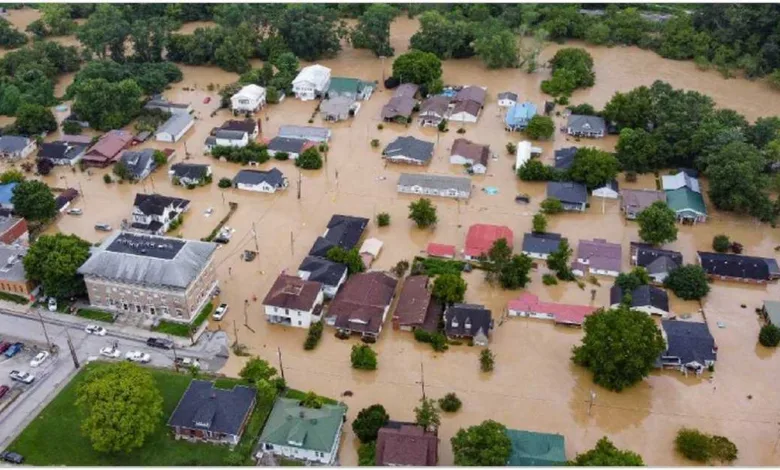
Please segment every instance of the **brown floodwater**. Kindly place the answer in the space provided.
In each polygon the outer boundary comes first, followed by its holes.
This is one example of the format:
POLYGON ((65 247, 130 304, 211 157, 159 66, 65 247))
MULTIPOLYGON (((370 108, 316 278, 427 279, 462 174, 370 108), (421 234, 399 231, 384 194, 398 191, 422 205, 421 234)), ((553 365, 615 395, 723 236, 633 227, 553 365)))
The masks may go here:
MULTIPOLYGON (((539 83, 550 74, 544 70, 532 75, 518 70, 487 70, 477 59, 444 62, 444 83, 487 85, 490 98, 477 125, 466 125, 464 137, 490 145, 498 158, 489 162, 487 175, 474 177, 475 192, 468 203, 434 199, 440 220, 434 230, 418 230, 407 218, 407 206, 414 198, 395 193, 399 172, 415 171, 459 175, 464 171, 447 160, 458 126, 443 134, 413 125, 386 124, 378 130, 380 109, 392 94, 381 86, 354 120, 336 124, 324 123, 315 115, 314 124, 333 128, 333 137, 323 170, 301 172, 301 198, 295 197, 299 172, 291 162, 268 161, 262 168, 278 167, 292 182, 288 191, 272 195, 218 189, 217 185, 191 190, 172 186, 163 168, 142 183, 105 185, 102 178, 108 170, 75 171, 60 167, 43 180, 52 186, 81 188, 84 196, 74 204, 84 210, 82 217, 62 216, 48 231, 76 234, 94 243, 106 236, 92 228, 98 221, 117 226, 130 215, 134 194, 155 192, 192 199, 192 206, 179 233, 188 239, 206 236, 228 211, 228 201, 240 204, 228 225, 236 230, 232 242, 218 249, 217 261, 223 299, 233 307, 223 321, 210 327, 224 329, 256 354, 276 364, 281 349, 285 376, 290 386, 337 398, 349 389, 350 420, 365 406, 381 402, 394 419, 411 420, 421 393, 421 366, 424 370, 426 395, 437 398, 453 390, 463 399, 462 411, 442 417, 440 463, 453 464, 449 440, 459 428, 493 418, 512 428, 564 434, 568 458, 591 447, 605 434, 617 445, 640 453, 648 465, 686 465, 673 449, 674 434, 684 425, 729 437, 740 449, 739 465, 780 465, 777 446, 780 394, 777 353, 757 346, 758 321, 754 309, 766 298, 778 298, 780 287, 716 283, 702 306, 721 351, 715 372, 702 378, 686 377, 674 372, 657 372, 629 390, 617 394, 593 385, 590 375, 569 362, 571 348, 581 340, 581 330, 556 327, 545 321, 502 318, 506 302, 519 294, 486 285, 480 272, 467 273, 467 301, 489 306, 498 325, 490 341, 498 364, 490 375, 479 372, 478 347, 456 346, 437 354, 405 333, 386 328, 375 347, 380 359, 375 373, 351 370, 348 351, 358 340, 339 341, 329 328, 315 351, 303 351, 304 330, 265 324, 259 303, 280 271, 295 270, 334 212, 373 218, 379 212, 389 212, 392 222, 388 228, 371 223, 366 233, 386 243, 373 268, 386 270, 402 259, 411 259, 433 241, 462 246, 471 223, 507 224, 514 232, 514 245, 518 248, 545 193, 545 184, 519 182, 511 171, 514 160, 503 147, 524 137, 504 131, 494 94, 508 89, 540 105, 546 97, 539 92, 539 83), (377 138, 383 146, 402 134, 436 141, 434 158, 428 170, 385 164, 369 141, 377 138), (239 254, 257 243, 260 255, 251 263, 240 261, 239 254), (513 201, 519 191, 533 196, 530 205, 518 205, 513 201), (589 415, 587 401, 591 391, 598 393, 589 415), (481 191, 484 186, 498 187, 497 196, 481 191), (250 298, 246 316, 241 307, 250 298)), ((712 96, 720 106, 730 107, 752 119, 780 110, 780 96, 761 83, 738 79, 726 80, 715 73, 698 71, 692 63, 671 61, 637 48, 588 48, 595 60, 597 77, 595 87, 575 93, 573 101, 602 106, 616 90, 624 91, 659 78, 712 96)), ((192 103, 198 121, 182 142, 173 145, 181 162, 187 147, 191 161, 212 163, 215 179, 234 176, 240 167, 203 156, 202 145, 211 128, 230 118, 227 111, 217 111, 217 87, 233 82, 238 76, 212 67, 181 66, 185 78, 165 93, 170 100, 192 103)), ((714 234, 725 233, 745 245, 747 254, 774 256, 780 237, 769 226, 709 207, 711 218, 705 225, 680 227, 679 240, 669 245, 693 262, 696 250, 708 249, 714 234)), ((593 199, 587 213, 552 216, 548 230, 565 234, 573 241, 598 237, 623 244, 623 268, 628 269, 628 243, 638 239, 636 224, 623 221, 617 202, 593 199)), ((610 278, 600 278, 599 284, 543 286, 540 267, 527 289, 546 300, 604 306, 609 302, 610 278)), ((346 47, 336 58, 322 61, 335 75, 382 81, 383 65, 370 52, 346 47)), ((306 125, 317 104, 288 99, 261 112, 264 136, 274 136, 281 124, 306 125)), ((594 145, 612 150, 616 139, 573 142, 557 131, 552 141, 534 143, 544 149, 542 158, 550 163, 555 147, 594 145)), ((400 17, 392 26, 392 42, 398 54, 404 51, 418 22, 400 17)), ((341 463, 355 466, 357 441, 348 426, 340 454, 341 463)), ((672 299, 672 312, 702 319, 699 303, 672 299)), ((653 176, 644 174, 635 184, 619 180, 626 187, 656 188, 653 176)), ((222 372, 233 375, 241 369, 244 359, 232 356, 222 372)), ((15 25, 28 20, 28 10, 10 12, 15 25)), ((549 58, 560 45, 549 45, 541 58, 549 58)), ((141 147, 165 148, 171 145, 149 142, 141 147)), ((190 24, 184 26, 187 32, 210 23, 190 24)), ((57 89, 62 91, 72 76, 60 80, 57 89)), ((391 72, 391 60, 384 61, 384 76, 391 72)))

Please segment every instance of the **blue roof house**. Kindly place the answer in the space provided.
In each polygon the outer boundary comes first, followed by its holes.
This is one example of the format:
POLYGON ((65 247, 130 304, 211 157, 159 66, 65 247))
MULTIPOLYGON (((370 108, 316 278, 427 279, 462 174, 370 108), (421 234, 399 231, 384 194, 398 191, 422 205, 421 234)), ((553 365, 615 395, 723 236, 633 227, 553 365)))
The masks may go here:
POLYGON ((14 205, 10 202, 13 195, 13 189, 19 184, 15 182, 0 185, 0 208, 13 210, 14 205))
POLYGON ((522 103, 516 103, 508 109, 505 119, 505 126, 508 131, 516 131, 525 129, 530 121, 537 113, 537 108, 532 102, 524 102, 522 103))

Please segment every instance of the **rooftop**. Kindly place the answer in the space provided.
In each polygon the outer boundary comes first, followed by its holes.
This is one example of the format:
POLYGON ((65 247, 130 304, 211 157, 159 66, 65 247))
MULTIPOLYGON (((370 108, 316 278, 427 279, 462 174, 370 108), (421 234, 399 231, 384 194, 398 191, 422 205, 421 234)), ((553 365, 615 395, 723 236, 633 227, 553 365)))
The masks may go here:
POLYGON ((702 268, 710 275, 757 280, 769 280, 771 277, 769 261, 775 261, 766 258, 747 256, 734 254, 730 254, 706 252, 697 252, 702 268))
POLYGON ((558 434, 539 433, 530 431, 506 429, 506 434, 509 438, 512 444, 512 448, 507 466, 513 467, 522 466, 547 466, 545 467, 565 465, 566 461, 564 436, 558 434))
POLYGON ((523 238, 522 251, 529 253, 549 254, 557 250, 562 239, 562 235, 555 233, 543 233, 533 232, 531 233, 525 233, 523 238))
POLYGON ((540 301, 537 296, 528 292, 523 292, 518 298, 508 302, 508 309, 520 312, 529 312, 549 314, 553 315, 555 322, 564 324, 581 325, 584 321, 586 317, 596 311, 595 307, 580 305, 574 305, 540 301))
POLYGON ((486 255, 495 242, 503 237, 506 240, 509 247, 513 248, 513 233, 509 227, 496 225, 484 224, 474 224, 469 229, 466 238, 464 254, 473 257, 478 257, 483 254, 486 255))
POLYGON ((472 337, 481 334, 487 336, 492 328, 492 312, 481 305, 471 304, 453 304, 446 309, 444 314, 445 324, 445 329, 448 335, 463 336, 468 336, 472 337))
POLYGON ((547 197, 557 199, 564 203, 574 203, 578 204, 587 203, 588 198, 588 194, 586 186, 582 184, 573 182, 559 182, 551 181, 547 183, 547 197))
POLYGON ((259 442, 283 446, 292 446, 302 449, 330 453, 334 446, 346 414, 346 407, 342 404, 335 405, 325 404, 319 409, 300 407, 300 400, 281 397, 276 399, 272 410, 264 426, 259 442))
POLYGON ((405 157, 425 163, 429 163, 433 155, 434 143, 425 141, 408 136, 397 138, 385 147, 383 151, 383 155, 389 158, 393 158, 397 156, 405 157))
POLYGON ((662 356, 680 357, 682 364, 687 364, 695 361, 702 365, 707 361, 715 361, 717 354, 715 341, 708 328, 706 323, 682 321, 680 320, 662 320, 662 326, 667 342, 667 350, 662 356))
MULTIPOLYGON (((653 307, 661 310, 665 312, 669 312, 669 301, 668 294, 662 289, 654 286, 646 285, 642 285, 633 290, 630 294, 631 298, 630 307, 653 307)), ((619 304, 623 301, 623 297, 627 294, 621 289, 619 285, 614 284, 610 290, 610 302, 612 305, 619 304)))
POLYGON ((603 118, 596 116, 571 114, 568 118, 567 123, 567 127, 571 129, 575 132, 586 132, 593 133, 604 132, 607 127, 603 118))
POLYGON ((27 248, 10 245, 0 244, 0 272, 0 280, 11 282, 24 282, 26 279, 26 272, 22 260, 27 252, 27 248))
POLYGON ((489 146, 475 143, 467 139, 461 138, 457 138, 453 143, 451 151, 451 155, 458 155, 472 160, 476 163, 480 163, 484 166, 486 166, 488 162, 490 153, 489 146))
POLYGON ((471 189, 471 179, 467 177, 460 177, 444 175, 440 175, 425 173, 401 173, 398 182, 398 186, 411 187, 418 186, 423 188, 436 189, 440 191, 444 191, 452 189, 462 192, 470 193, 471 189))
POLYGON ((311 311, 315 305, 322 288, 322 283, 311 281, 305 281, 297 277, 280 274, 267 294, 262 304, 281 308, 298 310, 303 311, 311 311))
POLYGON ((214 383, 203 380, 192 380, 168 421, 168 426, 206 430, 216 433, 239 435, 246 420, 254 405, 256 390, 250 387, 238 385, 229 390, 214 387, 214 383))
POLYGON ((327 229, 325 234, 317 238, 309 253, 311 255, 325 257, 329 249, 336 246, 349 250, 356 246, 360 240, 369 221, 367 218, 334 214, 327 225, 327 229))
POLYGON ((437 462, 437 456, 438 438, 433 434, 425 431, 424 427, 411 423, 389 421, 385 426, 379 429, 376 445, 376 454, 375 462, 377 466, 435 466, 437 462))
POLYGON ((348 269, 346 265, 330 261, 324 258, 313 256, 307 256, 298 268, 299 271, 310 272, 308 280, 319 282, 327 286, 336 286, 340 280, 344 277, 347 270, 348 269))
POLYGON ((596 239, 592 240, 580 240, 578 245, 577 254, 577 258, 589 261, 589 266, 595 269, 601 269, 620 272, 621 268, 621 257, 622 249, 620 244, 607 242, 605 239, 596 239))
POLYGON ((431 302, 431 294, 428 288, 428 284, 429 278, 424 275, 408 276, 404 281, 399 296, 395 311, 393 316, 401 325, 420 325, 424 322, 429 305, 431 302))
POLYGON ((397 280, 382 272, 376 272, 359 273, 350 277, 332 301, 328 311, 328 316, 336 316, 336 327, 354 331, 378 333, 381 328, 385 309, 390 306, 397 284, 397 280))

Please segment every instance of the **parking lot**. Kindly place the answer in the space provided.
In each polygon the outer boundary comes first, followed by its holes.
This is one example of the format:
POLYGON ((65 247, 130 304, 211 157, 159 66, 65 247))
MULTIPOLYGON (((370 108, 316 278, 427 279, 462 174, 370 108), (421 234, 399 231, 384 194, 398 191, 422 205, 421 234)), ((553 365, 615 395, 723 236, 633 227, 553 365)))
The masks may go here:
POLYGON ((60 359, 60 355, 56 353, 51 355, 37 367, 31 367, 30 362, 40 352, 46 349, 46 344, 32 341, 26 341, 22 338, 4 335, 0 334, 0 341, 13 344, 19 342, 23 343, 23 349, 10 358, 4 353, 0 355, 0 387, 8 385, 9 389, 0 399, 0 414, 30 388, 35 386, 36 382, 45 381, 48 376, 60 359), (35 376, 34 382, 27 384, 12 380, 9 374, 14 370, 22 372, 28 372, 35 376))

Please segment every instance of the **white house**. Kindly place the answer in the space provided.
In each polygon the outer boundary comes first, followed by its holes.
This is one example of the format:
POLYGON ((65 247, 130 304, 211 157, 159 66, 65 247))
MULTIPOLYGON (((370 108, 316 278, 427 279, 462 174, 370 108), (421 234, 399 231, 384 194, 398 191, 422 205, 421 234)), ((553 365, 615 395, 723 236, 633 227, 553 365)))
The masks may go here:
POLYGON ((323 287, 323 291, 325 298, 332 299, 347 279, 348 270, 346 265, 330 261, 324 258, 313 256, 307 256, 299 266, 297 274, 300 279, 319 282, 323 287))
POLYGON ((498 106, 504 108, 509 108, 513 106, 517 103, 518 97, 517 93, 509 92, 502 92, 498 94, 497 99, 498 106))
POLYGON ((292 82, 292 90, 296 97, 304 101, 316 99, 318 96, 322 96, 328 89, 330 85, 331 73, 331 69, 317 64, 303 68, 292 82))
POLYGON ((485 174, 490 154, 489 145, 481 145, 462 138, 457 138, 454 142, 451 150, 450 163, 460 165, 468 165, 474 174, 485 174))
POLYGON ((322 283, 306 280, 281 273, 271 288, 263 301, 264 312, 269 323, 305 328, 321 320, 324 297, 322 283))
POLYGON ((205 152, 207 153, 217 146, 228 146, 241 148, 247 146, 250 140, 248 133, 243 131, 225 130, 217 130, 214 135, 207 137, 205 144, 205 152))
POLYGON ((597 188, 592 191, 592 195, 595 197, 599 197, 609 199, 618 199, 620 195, 619 190, 619 185, 617 180, 613 179, 605 184, 604 186, 597 188))
POLYGON ((0 156, 12 160, 17 160, 25 158, 31 154, 36 149, 36 141, 27 137, 11 135, 0 136, 0 156))
POLYGON ((266 104, 266 89, 254 84, 248 84, 231 97, 231 109, 235 112, 256 112, 266 104))
POLYGON ((150 194, 136 193, 132 215, 131 229, 135 231, 156 235, 162 235, 167 232, 172 222, 189 209, 190 200, 185 199, 170 197, 158 194, 150 194))
POLYGON ((189 113, 177 113, 179 114, 174 114, 164 123, 158 129, 155 134, 155 139, 160 142, 166 142, 173 143, 179 141, 184 135, 195 123, 194 118, 189 113))
POLYGON ((242 170, 233 178, 233 186, 238 189, 258 192, 271 193, 275 193, 276 191, 288 188, 288 180, 278 169, 273 168, 267 171, 255 170, 242 170))
POLYGON ((527 162, 531 159, 532 153, 532 147, 531 142, 527 141, 522 141, 517 144, 516 149, 516 157, 515 170, 517 170, 523 166, 527 162))

